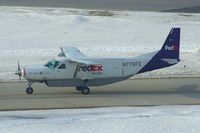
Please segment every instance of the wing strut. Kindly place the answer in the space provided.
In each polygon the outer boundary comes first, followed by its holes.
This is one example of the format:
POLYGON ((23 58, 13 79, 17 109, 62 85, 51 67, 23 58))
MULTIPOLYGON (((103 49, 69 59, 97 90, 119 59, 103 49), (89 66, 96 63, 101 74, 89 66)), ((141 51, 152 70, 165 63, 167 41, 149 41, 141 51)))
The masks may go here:
POLYGON ((74 74, 74 76, 72 77, 76 78, 77 76, 78 70, 80 69, 80 65, 78 63, 75 71, 74 74))

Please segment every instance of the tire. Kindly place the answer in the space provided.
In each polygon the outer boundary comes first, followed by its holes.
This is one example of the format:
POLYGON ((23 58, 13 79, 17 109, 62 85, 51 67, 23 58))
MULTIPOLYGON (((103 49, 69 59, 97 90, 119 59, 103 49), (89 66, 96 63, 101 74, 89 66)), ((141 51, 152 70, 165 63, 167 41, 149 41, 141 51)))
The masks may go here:
POLYGON ((32 87, 28 87, 26 90, 27 95, 28 94, 32 94, 33 92, 33 88, 32 87))
POLYGON ((86 95, 90 93, 90 89, 87 87, 85 87, 81 89, 82 94, 86 95))

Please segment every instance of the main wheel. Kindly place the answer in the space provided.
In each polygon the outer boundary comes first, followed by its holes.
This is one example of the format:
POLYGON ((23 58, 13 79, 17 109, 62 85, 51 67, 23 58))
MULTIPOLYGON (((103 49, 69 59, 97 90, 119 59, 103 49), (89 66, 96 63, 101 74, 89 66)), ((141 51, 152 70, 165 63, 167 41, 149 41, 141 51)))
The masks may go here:
POLYGON ((90 89, 87 87, 85 87, 81 89, 82 94, 86 95, 90 93, 90 89))
POLYGON ((28 94, 32 94, 33 92, 33 88, 32 87, 28 87, 26 90, 27 95, 28 94))

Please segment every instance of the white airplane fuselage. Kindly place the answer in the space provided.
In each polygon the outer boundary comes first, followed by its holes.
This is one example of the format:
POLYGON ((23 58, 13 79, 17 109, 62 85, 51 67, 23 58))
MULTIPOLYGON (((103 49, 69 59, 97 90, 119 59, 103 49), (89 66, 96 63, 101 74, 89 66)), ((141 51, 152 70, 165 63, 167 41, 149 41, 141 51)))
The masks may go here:
POLYGON ((54 69, 52 69, 45 66, 27 67, 23 69, 23 75, 25 79, 29 80, 34 82, 35 81, 50 83, 51 83, 52 80, 55 84, 56 85, 50 84, 50 86, 78 86, 81 84, 78 82, 68 83, 72 80, 95 80, 99 79, 100 80, 104 80, 105 78, 105 82, 101 82, 101 85, 97 82, 90 85, 95 86, 109 84, 110 82, 113 83, 113 79, 118 79, 117 82, 121 79, 126 79, 138 73, 147 63, 155 54, 155 52, 151 53, 147 56, 140 56, 133 58, 84 58, 84 60, 88 60, 93 62, 97 62, 101 65, 83 65, 77 68, 77 64, 75 63, 70 63, 69 59, 63 58, 57 59, 61 63, 54 69), (67 68, 63 69, 58 68, 60 64, 65 64, 67 68), (97 67, 95 69, 90 67, 95 67, 93 66, 97 67), (62 81, 66 83, 61 83, 62 81))

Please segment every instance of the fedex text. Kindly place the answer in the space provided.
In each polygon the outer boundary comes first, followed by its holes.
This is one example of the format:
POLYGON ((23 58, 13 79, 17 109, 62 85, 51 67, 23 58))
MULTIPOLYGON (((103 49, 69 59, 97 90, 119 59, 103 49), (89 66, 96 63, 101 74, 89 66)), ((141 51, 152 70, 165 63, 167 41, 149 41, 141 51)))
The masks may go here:
POLYGON ((79 72, 81 70, 84 72, 88 71, 91 72, 103 72, 103 66, 101 65, 84 65, 86 66, 82 66, 79 68, 79 72))
POLYGON ((165 50, 172 51, 176 49, 174 45, 170 46, 167 46, 166 44, 165 49, 165 50))

